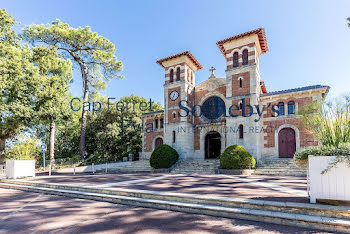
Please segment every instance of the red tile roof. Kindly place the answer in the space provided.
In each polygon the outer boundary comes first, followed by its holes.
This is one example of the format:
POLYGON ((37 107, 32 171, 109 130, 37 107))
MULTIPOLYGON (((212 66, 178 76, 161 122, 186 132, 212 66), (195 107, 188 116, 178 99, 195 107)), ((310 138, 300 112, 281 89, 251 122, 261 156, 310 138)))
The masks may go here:
POLYGON ((220 40, 216 43, 220 49, 223 54, 225 55, 225 49, 223 45, 224 43, 240 38, 251 35, 252 34, 257 34, 259 39, 260 47, 261 45, 262 54, 267 52, 268 51, 268 47, 265 33, 264 28, 260 28, 253 30, 240 34, 234 36, 221 40, 220 40))
POLYGON ((164 58, 157 60, 156 62, 164 68, 163 63, 165 61, 176 58, 177 57, 184 55, 188 57, 196 66, 198 69, 198 70, 202 69, 202 66, 197 60, 191 53, 190 51, 187 51, 177 54, 164 58))

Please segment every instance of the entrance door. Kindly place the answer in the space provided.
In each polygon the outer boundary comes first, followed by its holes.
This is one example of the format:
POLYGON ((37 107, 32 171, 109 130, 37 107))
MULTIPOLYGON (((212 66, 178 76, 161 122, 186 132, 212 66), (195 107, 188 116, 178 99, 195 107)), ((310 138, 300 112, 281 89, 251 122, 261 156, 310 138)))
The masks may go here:
POLYGON ((278 133, 279 158, 293 158, 294 154, 296 150, 296 144, 295 131, 291 128, 284 128, 278 133))
POLYGON ((221 151, 221 137, 219 133, 215 131, 212 131, 208 133, 205 138, 205 158, 208 159, 219 158, 221 151))
POLYGON ((157 138, 155 142, 155 149, 161 145, 163 144, 163 139, 161 138, 157 138))

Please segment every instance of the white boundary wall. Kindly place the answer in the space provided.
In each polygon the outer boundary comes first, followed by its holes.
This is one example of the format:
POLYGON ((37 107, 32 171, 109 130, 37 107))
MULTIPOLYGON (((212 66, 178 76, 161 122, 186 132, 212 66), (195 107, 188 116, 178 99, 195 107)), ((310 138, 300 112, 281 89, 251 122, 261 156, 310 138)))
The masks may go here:
MULTIPOLYGON (((101 170, 105 170, 106 168, 106 164, 98 164, 93 166, 95 167, 93 168, 92 165, 86 166, 75 167, 75 171, 76 173, 89 172, 93 172, 93 170, 94 168, 94 171, 101 170)), ((126 161, 128 162, 109 163, 107 163, 107 167, 108 169, 115 168, 123 167, 132 163, 131 161, 126 161)), ((74 168, 62 168, 60 169, 53 169, 52 172, 63 173, 72 173, 74 172, 74 168)))
POLYGON ((15 179, 21 177, 35 177, 35 160, 8 160, 10 161, 6 161, 6 178, 15 179))
POLYGON ((308 161, 309 165, 308 170, 309 193, 310 197, 310 203, 316 203, 316 199, 324 199, 335 200, 350 201, 350 168, 346 162, 341 162, 322 175, 321 173, 326 169, 331 162, 336 159, 336 156, 309 156, 308 161))

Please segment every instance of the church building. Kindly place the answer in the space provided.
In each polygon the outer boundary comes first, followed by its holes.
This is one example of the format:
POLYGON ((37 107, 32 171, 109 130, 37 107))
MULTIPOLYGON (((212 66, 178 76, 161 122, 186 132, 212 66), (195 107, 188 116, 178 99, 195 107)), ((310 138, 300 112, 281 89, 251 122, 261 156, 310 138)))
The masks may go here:
POLYGON ((164 110, 146 113, 142 117, 144 129, 142 134, 143 144, 141 159, 148 159, 155 148, 162 144, 168 144, 178 151, 181 159, 192 160, 200 160, 216 158, 230 145, 241 145, 251 153, 257 161, 265 157, 292 158, 295 152, 301 148, 319 144, 310 133, 300 125, 300 118, 297 114, 298 110, 307 104, 317 100, 323 100, 329 91, 329 86, 315 85, 278 91, 269 92, 260 75, 259 56, 268 52, 268 47, 265 33, 263 27, 254 30, 240 34, 221 40, 216 43, 226 62, 226 77, 222 78, 216 77, 214 73, 215 68, 210 69, 212 75, 205 81, 196 85, 196 72, 203 67, 191 52, 187 51, 158 60, 157 63, 164 68, 164 110))

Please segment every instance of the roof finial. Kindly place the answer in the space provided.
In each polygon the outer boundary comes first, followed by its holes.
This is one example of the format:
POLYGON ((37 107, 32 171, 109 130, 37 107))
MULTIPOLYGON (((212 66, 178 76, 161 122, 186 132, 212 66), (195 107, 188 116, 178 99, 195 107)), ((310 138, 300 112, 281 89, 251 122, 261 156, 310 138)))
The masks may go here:
POLYGON ((216 78, 215 74, 214 73, 215 69, 216 70, 213 66, 208 70, 211 71, 211 77, 210 75, 209 79, 212 78, 216 78))

